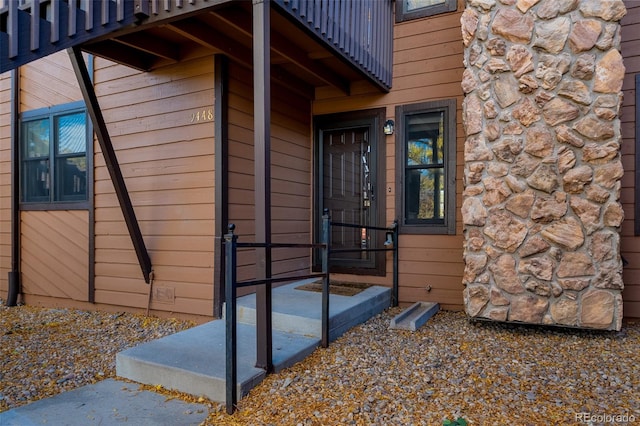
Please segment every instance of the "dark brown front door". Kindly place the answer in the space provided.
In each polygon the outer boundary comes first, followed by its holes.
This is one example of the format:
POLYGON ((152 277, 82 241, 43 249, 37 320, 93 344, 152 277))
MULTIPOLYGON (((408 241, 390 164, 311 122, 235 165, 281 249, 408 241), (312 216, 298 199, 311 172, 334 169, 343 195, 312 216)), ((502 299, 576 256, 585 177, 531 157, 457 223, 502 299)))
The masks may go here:
MULTIPOLYGON (((380 244, 380 231, 365 230, 364 226, 384 226, 379 220, 379 193, 384 196, 377 186, 378 180, 384 176, 379 169, 376 145, 378 131, 375 118, 357 119, 339 116, 334 119, 318 121, 318 141, 320 146, 319 183, 321 187, 321 195, 318 200, 323 209, 328 209, 332 222, 356 225, 352 227, 333 226, 331 232, 332 250, 349 249, 374 248, 380 244)), ((331 256, 332 271, 377 274, 380 261, 375 252, 334 252, 331 256)))

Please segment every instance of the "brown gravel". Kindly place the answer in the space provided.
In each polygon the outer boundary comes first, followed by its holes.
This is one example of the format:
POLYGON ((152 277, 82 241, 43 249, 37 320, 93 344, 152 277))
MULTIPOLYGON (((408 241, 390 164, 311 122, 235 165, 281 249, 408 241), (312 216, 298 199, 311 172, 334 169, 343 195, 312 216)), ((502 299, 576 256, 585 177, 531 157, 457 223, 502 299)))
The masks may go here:
POLYGON ((258 424, 281 425, 442 425, 444 419, 464 418, 472 425, 517 425, 580 424, 577 413, 588 413, 595 424, 625 424, 624 421, 600 422, 598 416, 634 416, 636 424, 640 424, 640 321, 626 322, 621 332, 599 332, 471 322, 462 313, 440 312, 416 332, 388 330, 389 321, 399 310, 386 312, 349 332, 325 349, 321 349, 294 367, 269 377, 240 402, 239 411, 231 417, 222 413, 210 414, 206 425, 251 425, 258 424))
MULTIPOLYGON (((462 313, 440 312, 417 332, 388 330, 389 320, 400 310, 392 309, 355 328, 325 349, 319 349, 307 359, 291 368, 270 376, 239 403, 239 411, 232 416, 224 414, 223 405, 212 403, 206 425, 370 425, 441 425, 444 419, 464 418, 471 424, 485 425, 596 424, 640 424, 640 321, 626 321, 621 332, 601 332, 470 322, 462 313), (626 422, 633 415, 635 422, 626 422)), ((190 327, 192 323, 133 315, 71 310, 47 310, 27 307, 7 308, 0 307, 0 411, 115 375, 115 354, 124 348, 190 327)), ((196 399, 155 388, 173 397, 196 399)))
POLYGON ((124 313, 89 312, 70 309, 45 309, 27 306, 5 307, 3 303, 0 310, 0 412, 71 389, 115 376, 115 354, 122 350, 193 326, 192 322, 153 318, 124 313))

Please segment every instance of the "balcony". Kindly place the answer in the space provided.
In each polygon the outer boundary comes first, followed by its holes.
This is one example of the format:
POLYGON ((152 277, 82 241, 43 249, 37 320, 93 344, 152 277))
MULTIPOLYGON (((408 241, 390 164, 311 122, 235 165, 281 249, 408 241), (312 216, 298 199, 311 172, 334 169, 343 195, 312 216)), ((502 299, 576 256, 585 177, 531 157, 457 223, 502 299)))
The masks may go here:
MULTIPOLYGON (((221 53, 248 67, 252 66, 252 3, 248 1, 209 0, 0 0, 0 74, 68 47, 79 46, 85 51, 140 70, 149 71, 188 59, 209 54, 221 53)), ((392 0, 271 0, 271 51, 272 77, 285 81, 311 96, 314 88, 329 85, 349 94, 352 82, 365 79, 384 92, 391 88, 393 21, 392 0)))

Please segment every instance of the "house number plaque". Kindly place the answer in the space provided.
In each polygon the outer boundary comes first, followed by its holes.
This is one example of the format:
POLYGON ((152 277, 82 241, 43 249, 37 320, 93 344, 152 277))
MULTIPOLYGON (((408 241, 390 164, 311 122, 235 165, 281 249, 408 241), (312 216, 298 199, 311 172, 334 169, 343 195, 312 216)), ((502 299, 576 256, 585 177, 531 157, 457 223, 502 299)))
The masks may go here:
POLYGON ((191 113, 190 118, 190 123, 196 123, 204 121, 213 121, 213 112, 212 108, 206 109, 206 108, 191 113))

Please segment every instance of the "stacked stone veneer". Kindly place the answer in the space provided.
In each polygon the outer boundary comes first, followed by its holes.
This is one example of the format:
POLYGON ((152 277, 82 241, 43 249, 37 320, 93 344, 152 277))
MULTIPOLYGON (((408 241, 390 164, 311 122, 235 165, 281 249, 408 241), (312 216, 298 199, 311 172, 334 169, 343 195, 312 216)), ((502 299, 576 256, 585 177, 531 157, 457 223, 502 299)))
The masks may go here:
POLYGON ((468 0, 461 19, 465 69, 462 86, 465 96, 463 112, 465 132, 463 217, 465 242, 464 301, 467 314, 472 317, 503 321, 620 330, 622 315, 622 266, 619 249, 619 230, 624 217, 619 197, 623 169, 620 152, 621 143, 619 115, 624 68, 619 50, 620 36, 619 20, 627 13, 621 0, 468 0))

